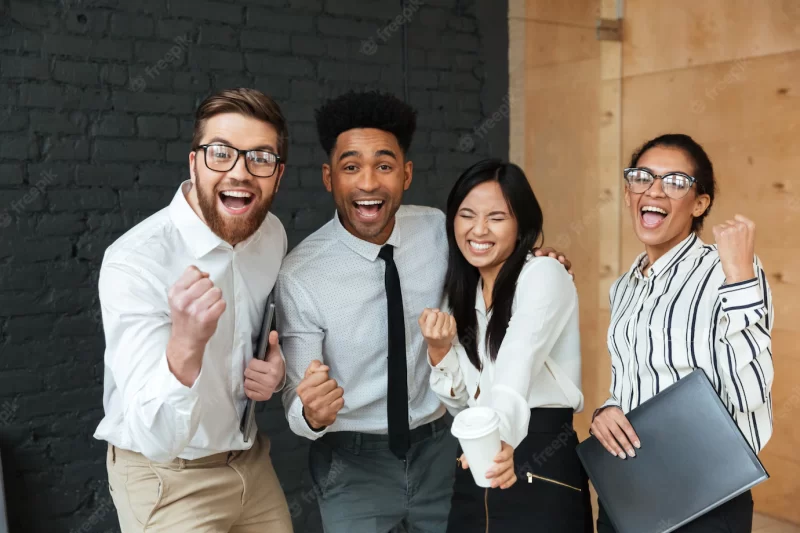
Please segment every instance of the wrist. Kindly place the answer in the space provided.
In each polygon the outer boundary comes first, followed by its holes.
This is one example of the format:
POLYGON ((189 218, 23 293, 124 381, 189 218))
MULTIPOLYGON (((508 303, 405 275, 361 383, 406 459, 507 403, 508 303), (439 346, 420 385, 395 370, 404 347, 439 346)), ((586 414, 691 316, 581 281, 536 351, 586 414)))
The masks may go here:
POLYGON ((438 365, 446 356, 450 349, 450 345, 446 346, 428 346, 428 352, 431 362, 434 366, 438 365))
POLYGON ((592 423, 596 417, 603 411, 609 408, 617 407, 618 409, 618 406, 614 405, 605 405, 607 406, 602 406, 595 410, 592 416, 592 423))
POLYGON ((752 263, 745 266, 737 266, 726 269, 723 269, 726 277, 725 284, 732 284, 750 280, 755 278, 755 271, 752 263))
POLYGON ((198 346, 196 343, 188 342, 176 337, 171 337, 167 346, 167 357, 169 369, 179 382, 188 387, 192 387, 200 373, 202 366, 202 362, 205 346, 198 346))
POLYGON ((310 429, 315 432, 319 432, 324 430, 328 426, 324 425, 320 425, 315 422, 306 415, 304 406, 301 411, 303 418, 310 429))

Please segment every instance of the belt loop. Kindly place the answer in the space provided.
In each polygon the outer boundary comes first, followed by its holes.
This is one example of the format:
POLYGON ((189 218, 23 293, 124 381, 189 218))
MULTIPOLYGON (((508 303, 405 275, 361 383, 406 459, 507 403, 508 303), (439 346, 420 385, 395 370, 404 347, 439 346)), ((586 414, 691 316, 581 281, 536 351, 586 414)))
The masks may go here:
POLYGON ((353 444, 354 450, 353 449, 354 454, 358 455, 360 452, 361 447, 362 443, 362 437, 361 433, 357 432, 356 432, 354 436, 354 440, 353 444))
POLYGON ((182 470, 185 469, 186 465, 186 460, 182 458, 178 458, 178 470, 182 470))
POLYGON ((112 457, 112 464, 116 464, 116 447, 113 445, 111 445, 112 457))

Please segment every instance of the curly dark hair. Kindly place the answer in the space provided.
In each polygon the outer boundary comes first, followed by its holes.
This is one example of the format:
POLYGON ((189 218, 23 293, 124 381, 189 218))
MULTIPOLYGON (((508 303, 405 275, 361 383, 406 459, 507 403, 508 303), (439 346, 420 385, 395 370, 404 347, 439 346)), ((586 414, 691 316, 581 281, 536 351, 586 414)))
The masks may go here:
POLYGON ((361 92, 351 91, 325 102, 315 113, 319 141, 326 154, 330 156, 340 134, 351 129, 362 128, 373 128, 388 132, 395 136, 404 154, 408 152, 416 126, 416 110, 392 94, 375 91, 361 92))

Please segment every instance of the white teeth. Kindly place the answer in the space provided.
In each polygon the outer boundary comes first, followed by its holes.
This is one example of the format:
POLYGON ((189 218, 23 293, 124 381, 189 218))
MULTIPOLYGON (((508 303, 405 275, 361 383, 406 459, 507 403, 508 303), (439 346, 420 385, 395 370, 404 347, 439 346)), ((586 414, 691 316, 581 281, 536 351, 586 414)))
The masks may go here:
POLYGON ((362 201, 356 201, 355 203, 359 205, 365 206, 374 205, 379 205, 383 203, 383 201, 379 200, 366 200, 362 201))
POLYGON ((653 212, 662 214, 666 216, 668 213, 663 209, 653 206, 644 206, 642 209, 643 212, 650 211, 648 212, 653 212))
POLYGON ((475 241, 469 241, 470 246, 478 250, 487 250, 493 246, 493 243, 483 243, 479 244, 474 242, 475 241))
POLYGON ((222 194, 226 196, 235 197, 248 198, 252 196, 252 194, 247 192, 241 191, 222 191, 221 195, 222 194))

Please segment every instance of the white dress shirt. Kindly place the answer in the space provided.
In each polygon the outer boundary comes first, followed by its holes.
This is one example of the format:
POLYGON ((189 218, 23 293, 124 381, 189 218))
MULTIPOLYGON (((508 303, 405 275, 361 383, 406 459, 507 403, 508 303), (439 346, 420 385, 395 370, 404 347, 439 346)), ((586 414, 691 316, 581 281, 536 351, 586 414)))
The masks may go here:
POLYGON ((105 415, 94 436, 121 448, 141 453, 154 461, 165 462, 178 457, 190 460, 226 451, 248 449, 254 440, 245 443, 238 427, 247 401, 243 387, 244 373, 257 345, 266 300, 273 287, 287 247, 286 233, 279 219, 270 213, 260 228, 245 241, 233 247, 213 233, 191 208, 185 197, 192 185, 188 180, 179 189, 170 205, 135 226, 110 246, 105 253, 99 280, 99 290, 106 344, 103 399, 105 415), (200 374, 191 388, 180 383, 168 368, 166 350, 171 331, 168 291, 191 264, 208 273, 215 286, 220 288, 227 305, 205 350, 200 374))
POLYGON ((581 364, 578 297, 572 277, 556 259, 529 256, 519 275, 512 305, 512 314, 506 333, 495 361, 491 361, 486 351, 485 334, 492 312, 487 313, 480 281, 476 293, 475 309, 478 329, 476 342, 483 371, 479 371, 470 361, 464 348, 456 339, 447 355, 432 371, 430 382, 433 389, 453 414, 469 406, 486 406, 494 409, 500 417, 500 438, 516 449, 528 433, 530 409, 542 407, 567 407, 579 412, 583 407, 583 395, 581 391, 581 364), (475 398, 479 387, 481 393, 475 398))
MULTIPOLYGON (((359 239, 347 231, 336 216, 289 253, 280 272, 276 288, 277 322, 287 363, 287 382, 283 398, 290 427, 295 433, 313 440, 330 431, 354 431, 377 434, 387 434, 388 325, 387 305, 384 281, 385 262, 377 257, 381 246, 359 239), (329 374, 343 389, 344 405, 333 424, 317 433, 309 427, 302 414, 302 403, 295 390, 310 363, 316 359, 331 367, 329 374)), ((426 359, 426 349, 417 320, 425 307, 434 308, 441 305, 448 252, 444 216, 441 211, 427 207, 403 206, 397 211, 395 226, 386 244, 394 245, 394 258, 400 279, 405 317, 409 425, 412 429, 444 416, 444 408, 428 385, 430 369, 426 359)))
POLYGON ((603 405, 617 405, 626 413, 699 367, 705 371, 729 412, 754 450, 758 452, 768 441, 772 432, 771 387, 774 375, 770 334, 774 318, 771 293, 764 272, 756 257, 753 280, 727 285, 716 245, 705 245, 694 233, 650 266, 648 278, 642 274, 642 267, 647 258, 645 252, 638 257, 628 272, 619 278, 611 288, 611 321, 608 332, 608 347, 612 361, 611 398, 603 405))

